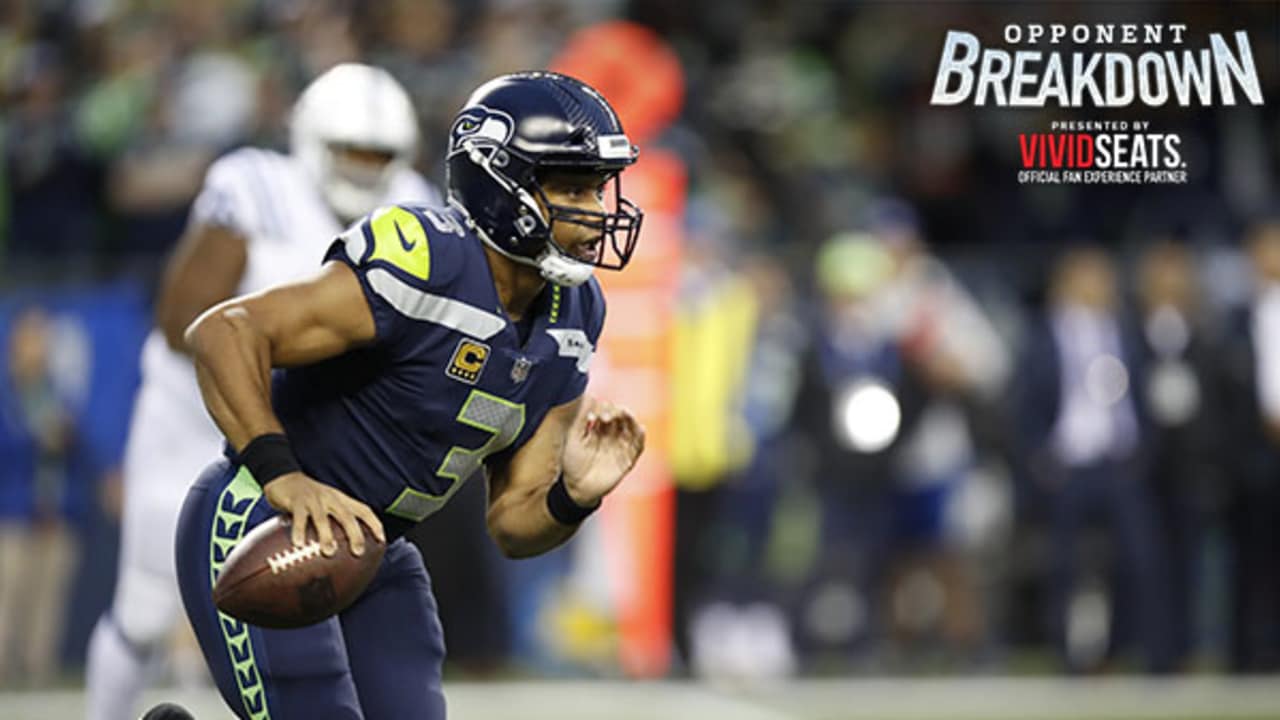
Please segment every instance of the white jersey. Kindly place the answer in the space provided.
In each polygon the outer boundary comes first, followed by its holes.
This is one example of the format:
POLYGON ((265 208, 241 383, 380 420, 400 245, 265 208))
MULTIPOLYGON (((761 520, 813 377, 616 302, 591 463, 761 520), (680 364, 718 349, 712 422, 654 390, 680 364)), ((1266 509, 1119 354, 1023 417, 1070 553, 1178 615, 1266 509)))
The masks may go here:
MULTIPOLYGON (((325 202, 318 187, 299 162, 292 156, 255 148, 242 148, 221 157, 208 170, 204 186, 192 206, 190 223, 224 226, 238 233, 247 242, 247 262, 236 295, 245 294, 310 275, 318 269, 326 248, 344 228, 325 202)), ((184 430, 207 436, 218 433, 205 413, 189 358, 170 349, 161 331, 153 330, 145 343, 142 360, 142 383, 162 388, 169 410, 158 410, 169 417, 154 417, 155 422, 179 423, 184 430)), ((402 202, 439 203, 440 193, 417 173, 407 169, 394 177, 383 204, 402 202)))
MULTIPOLYGON (((173 561, 173 535, 182 499, 200 471, 221 453, 223 439, 203 405, 190 358, 170 349, 161 330, 152 330, 142 352, 142 383, 136 398, 123 467, 125 494, 120 573, 112 612, 125 637, 139 643, 154 641, 170 628, 179 611, 173 561)), ((345 230, 322 198, 318 187, 294 157, 247 147, 222 156, 208 170, 205 183, 192 208, 190 223, 227 227, 245 238, 248 260, 237 292, 241 295, 317 272, 329 243, 345 230)), ((439 202, 440 194, 417 173, 407 170, 395 177, 384 202, 439 202)))

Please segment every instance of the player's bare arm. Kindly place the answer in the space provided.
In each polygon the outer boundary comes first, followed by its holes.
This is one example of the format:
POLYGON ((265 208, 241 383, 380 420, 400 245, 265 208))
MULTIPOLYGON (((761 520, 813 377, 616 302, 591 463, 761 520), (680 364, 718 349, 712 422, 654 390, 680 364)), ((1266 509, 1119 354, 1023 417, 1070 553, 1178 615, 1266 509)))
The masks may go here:
MULTIPOLYGON (((204 313, 188 328, 185 339, 192 352, 201 392, 211 415, 233 447, 242 452, 255 439, 284 432, 271 406, 271 368, 315 363, 374 340, 376 326, 355 274, 344 264, 330 263, 314 278, 223 302, 204 313)), ((293 515, 292 537, 297 546, 304 543, 307 522, 314 521, 322 548, 329 555, 337 549, 331 528, 322 518, 331 517, 342 525, 356 555, 363 553, 363 535, 357 522, 364 521, 380 540, 385 541, 381 523, 369 507, 338 490, 296 471, 265 479, 264 494, 273 507, 293 515)))
POLYGON ((233 229, 214 224, 196 223, 188 226, 166 266, 156 303, 155 324, 161 329, 170 348, 181 353, 188 353, 183 332, 198 315, 215 304, 234 295, 243 275, 247 260, 247 244, 245 238, 233 229))
POLYGON ((644 429, 627 410, 589 398, 580 398, 550 411, 527 443, 515 454, 507 465, 493 469, 490 473, 488 523, 490 534, 505 554, 511 557, 525 557, 543 553, 565 542, 577 529, 578 523, 565 523, 553 516, 548 506, 548 494, 561 474, 569 500, 582 509, 593 508, 619 484, 643 451, 645 439, 644 429))

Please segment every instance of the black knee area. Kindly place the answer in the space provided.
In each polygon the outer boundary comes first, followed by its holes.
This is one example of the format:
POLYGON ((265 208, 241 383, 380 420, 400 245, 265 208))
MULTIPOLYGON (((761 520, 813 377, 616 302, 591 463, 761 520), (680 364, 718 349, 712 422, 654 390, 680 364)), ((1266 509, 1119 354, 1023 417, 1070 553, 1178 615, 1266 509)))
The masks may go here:
POLYGON ((171 703, 162 703, 147 711, 144 715, 141 716, 140 720, 194 720, 194 716, 184 708, 178 705, 171 703))

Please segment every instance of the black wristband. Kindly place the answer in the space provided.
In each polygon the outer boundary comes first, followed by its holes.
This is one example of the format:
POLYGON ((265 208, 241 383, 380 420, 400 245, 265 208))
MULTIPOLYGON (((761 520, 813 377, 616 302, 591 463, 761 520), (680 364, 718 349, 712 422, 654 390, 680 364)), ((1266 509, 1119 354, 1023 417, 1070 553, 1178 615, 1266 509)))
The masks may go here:
POLYGON ((546 503, 549 512, 556 521, 565 525, 577 525, 601 506, 599 501, 589 507, 580 506, 569 496, 563 475, 560 475, 548 490, 546 503))
POLYGON ((261 487, 276 478, 289 473, 301 471, 301 467, 293 453, 287 437, 280 433, 267 433, 259 436, 250 441, 239 453, 240 462, 251 474, 261 487))

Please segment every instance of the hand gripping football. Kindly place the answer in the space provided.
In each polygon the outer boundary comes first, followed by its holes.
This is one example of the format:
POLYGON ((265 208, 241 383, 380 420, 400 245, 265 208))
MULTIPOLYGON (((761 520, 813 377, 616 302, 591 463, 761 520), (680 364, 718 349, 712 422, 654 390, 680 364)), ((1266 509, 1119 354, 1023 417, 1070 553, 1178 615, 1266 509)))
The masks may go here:
POLYGON ((338 548, 332 557, 323 555, 314 526, 308 523, 306 542, 297 548, 291 542, 291 518, 286 515, 277 515, 261 523, 246 535, 227 558, 213 588, 214 603, 222 612, 249 623, 268 628, 296 628, 314 624, 343 610, 355 601, 377 572, 386 548, 361 524, 365 537, 365 552, 360 558, 352 554, 344 530, 335 522, 331 523, 338 548))

